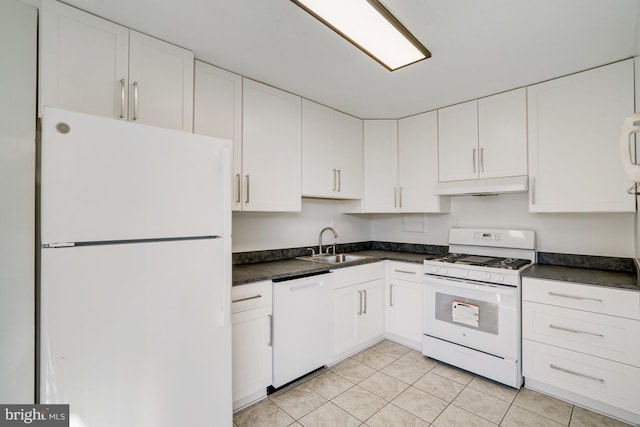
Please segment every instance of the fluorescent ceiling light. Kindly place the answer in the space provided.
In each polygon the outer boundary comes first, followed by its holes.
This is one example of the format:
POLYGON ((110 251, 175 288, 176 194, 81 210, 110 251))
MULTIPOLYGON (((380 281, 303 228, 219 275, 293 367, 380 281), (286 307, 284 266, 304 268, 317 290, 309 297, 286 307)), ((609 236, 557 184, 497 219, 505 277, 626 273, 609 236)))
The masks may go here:
POLYGON ((296 4, 329 27, 391 71, 431 57, 431 53, 377 0, 291 0, 296 4))

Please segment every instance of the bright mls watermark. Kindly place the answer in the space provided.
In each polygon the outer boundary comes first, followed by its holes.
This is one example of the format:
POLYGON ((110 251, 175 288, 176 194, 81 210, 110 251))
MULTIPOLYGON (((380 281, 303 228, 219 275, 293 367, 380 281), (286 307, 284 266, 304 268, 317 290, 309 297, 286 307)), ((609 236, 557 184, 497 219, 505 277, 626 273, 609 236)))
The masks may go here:
POLYGON ((0 404, 0 427, 34 426, 35 427, 69 427, 69 405, 64 404, 46 405, 22 405, 16 404, 6 405, 0 404))

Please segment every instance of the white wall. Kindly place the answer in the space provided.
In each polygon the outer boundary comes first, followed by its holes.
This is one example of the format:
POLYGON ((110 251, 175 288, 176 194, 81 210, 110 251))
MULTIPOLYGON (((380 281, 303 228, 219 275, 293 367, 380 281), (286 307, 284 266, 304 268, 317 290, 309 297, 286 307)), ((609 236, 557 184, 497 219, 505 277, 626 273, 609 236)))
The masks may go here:
POLYGON ((448 230, 451 226, 466 227, 513 228, 530 229, 536 231, 538 251, 622 257, 634 257, 634 213, 572 214, 539 214, 529 213, 527 194, 510 194, 506 195, 480 197, 468 196, 453 197, 451 201, 451 213, 439 215, 416 215, 409 221, 424 218, 426 231, 422 233, 403 231, 403 216, 406 228, 407 216, 387 215, 372 218, 372 240, 418 243, 446 244, 448 230))
MULTIPOLYGON (((331 226, 335 228, 339 236, 336 242, 341 243, 365 241, 371 240, 370 222, 367 216, 344 215, 340 213, 341 201, 302 198, 302 212, 292 213, 268 213, 234 212, 232 228, 233 245, 232 252, 239 252, 296 247, 313 246, 318 245, 318 235, 321 229, 327 226, 331 226)), ((331 233, 327 232, 324 237, 324 243, 333 243, 335 239, 331 233)))
POLYGON ((36 9, 14 0, 1 0, 0 5, 0 52, 2 59, 0 70, 0 191, 0 234, 2 241, 0 248, 0 403, 29 403, 34 401, 34 323, 34 289, 35 159, 36 46, 36 9))

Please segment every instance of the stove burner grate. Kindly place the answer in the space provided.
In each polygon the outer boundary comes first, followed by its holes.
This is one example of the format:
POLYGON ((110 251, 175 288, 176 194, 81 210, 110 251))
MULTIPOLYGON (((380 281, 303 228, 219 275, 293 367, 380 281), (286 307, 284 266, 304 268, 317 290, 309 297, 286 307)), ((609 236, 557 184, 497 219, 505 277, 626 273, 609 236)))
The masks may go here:
POLYGON ((513 270, 517 270, 527 265, 531 264, 531 261, 526 259, 511 258, 480 256, 465 254, 452 253, 440 258, 435 259, 431 261, 446 263, 459 264, 497 268, 513 270))

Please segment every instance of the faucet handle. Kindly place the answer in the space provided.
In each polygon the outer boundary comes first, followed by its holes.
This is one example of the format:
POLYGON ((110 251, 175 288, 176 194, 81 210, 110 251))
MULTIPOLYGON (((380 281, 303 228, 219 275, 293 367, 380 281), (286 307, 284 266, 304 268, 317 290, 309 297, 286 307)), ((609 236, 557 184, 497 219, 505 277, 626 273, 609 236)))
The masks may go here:
POLYGON ((310 251, 311 251, 311 256, 314 257, 316 256, 315 250, 312 248, 305 248, 310 251))
POLYGON ((335 242, 332 246, 332 254, 335 255, 336 253, 336 247, 335 242))

